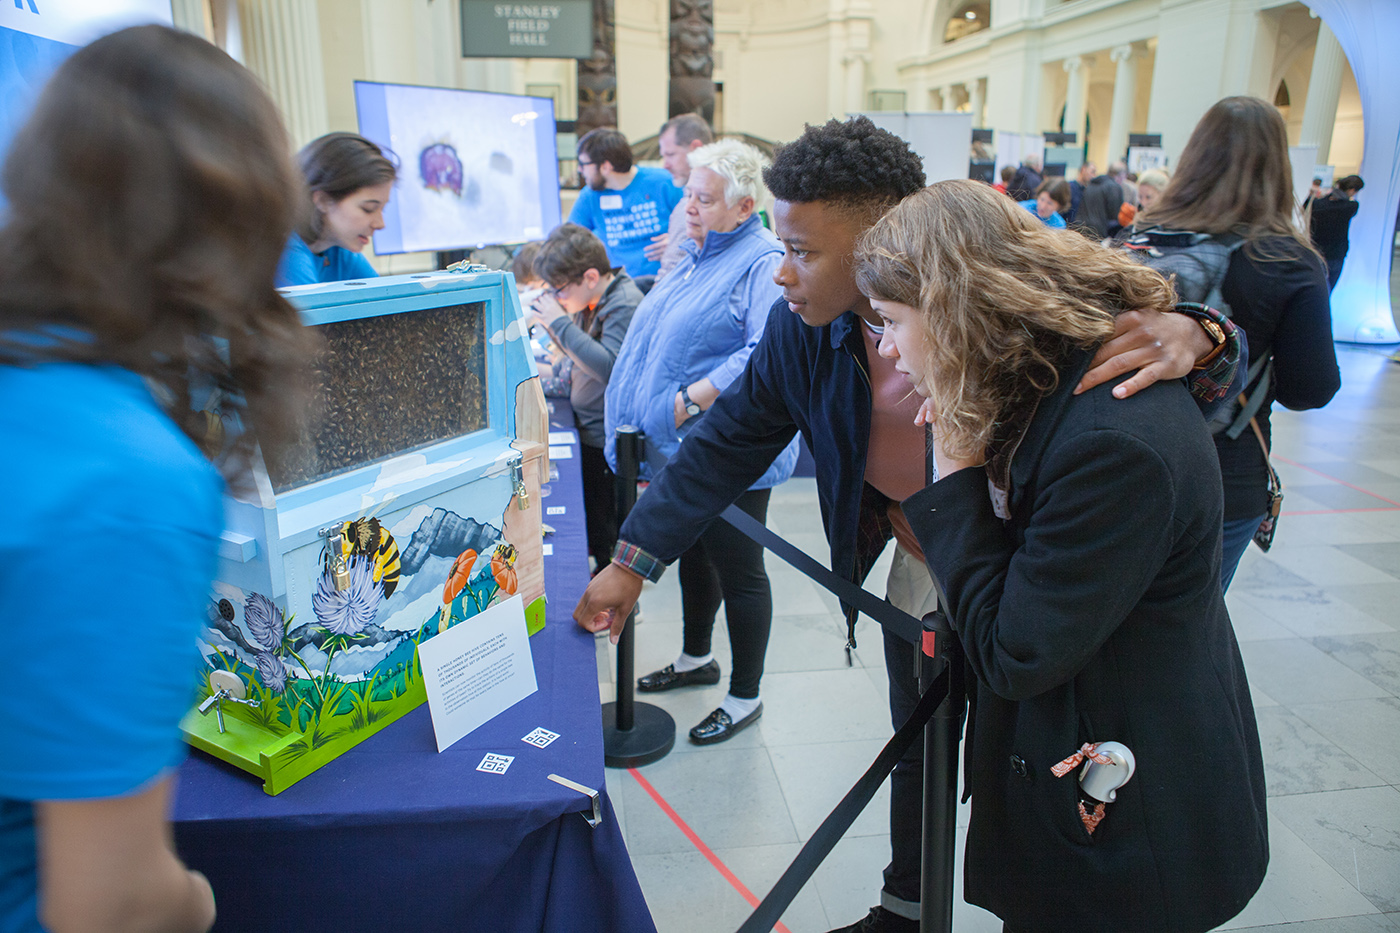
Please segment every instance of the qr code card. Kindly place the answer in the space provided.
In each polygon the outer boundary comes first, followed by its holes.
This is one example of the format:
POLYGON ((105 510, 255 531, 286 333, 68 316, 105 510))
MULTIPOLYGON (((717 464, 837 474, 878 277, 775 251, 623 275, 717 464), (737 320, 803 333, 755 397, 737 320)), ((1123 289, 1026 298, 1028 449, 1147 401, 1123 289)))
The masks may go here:
POLYGON ((559 734, 543 728, 536 728, 521 740, 527 743, 542 748, 546 747, 559 737, 559 734))
POLYGON ((496 774, 504 774, 514 760, 514 756, 509 756, 493 754, 487 754, 475 770, 496 774))

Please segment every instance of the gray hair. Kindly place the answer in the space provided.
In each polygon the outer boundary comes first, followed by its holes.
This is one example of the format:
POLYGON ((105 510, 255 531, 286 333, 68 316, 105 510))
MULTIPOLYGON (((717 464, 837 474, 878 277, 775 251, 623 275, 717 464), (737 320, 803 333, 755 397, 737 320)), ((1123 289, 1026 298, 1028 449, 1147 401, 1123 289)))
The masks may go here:
POLYGON ((766 191, 762 178, 763 169, 769 164, 769 160, 755 147, 736 139, 725 139, 699 147, 688 154, 688 160, 691 168, 707 168, 725 180, 725 199, 727 207, 734 207, 746 197, 753 198, 756 208, 764 199, 766 191))
POLYGON ((1153 169, 1145 171, 1139 175, 1137 182, 1138 186, 1147 185, 1160 193, 1165 190, 1169 180, 1168 174, 1160 170, 1153 169))

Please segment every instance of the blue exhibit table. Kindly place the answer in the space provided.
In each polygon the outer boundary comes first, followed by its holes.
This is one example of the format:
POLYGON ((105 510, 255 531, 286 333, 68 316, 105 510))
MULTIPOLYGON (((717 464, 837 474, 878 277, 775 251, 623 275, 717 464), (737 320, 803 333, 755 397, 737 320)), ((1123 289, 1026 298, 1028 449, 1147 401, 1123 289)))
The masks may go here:
MULTIPOLYGON (((274 797, 265 794, 256 778, 201 753, 194 753, 180 769, 173 817, 178 851, 186 863, 208 875, 216 895, 219 931, 472 931, 655 931, 606 793, 594 637, 577 628, 570 614, 589 578, 577 441, 569 459, 555 459, 559 474, 543 498, 552 554, 545 555, 547 626, 530 640, 539 690, 439 755, 427 706, 421 707, 274 797), (547 779, 553 773, 600 791, 603 821, 592 829, 582 814, 592 810, 587 797, 547 779), (487 753, 515 757, 503 776, 475 770, 487 753), (543 750, 521 740, 539 726, 561 735, 543 750)), ((574 431, 568 403, 555 400, 551 431, 574 431)))

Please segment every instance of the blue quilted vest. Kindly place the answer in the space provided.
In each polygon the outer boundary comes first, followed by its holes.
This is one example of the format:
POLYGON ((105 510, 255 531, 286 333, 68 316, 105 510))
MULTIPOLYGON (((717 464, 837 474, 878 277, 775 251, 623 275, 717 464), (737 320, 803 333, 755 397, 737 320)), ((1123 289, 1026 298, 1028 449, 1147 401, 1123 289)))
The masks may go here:
MULTIPOLYGON (((698 417, 677 428, 674 417, 674 400, 678 391, 706 376, 745 344, 744 324, 729 312, 731 296, 751 267, 766 256, 783 251, 778 239, 754 215, 730 233, 709 233, 699 249, 692 240, 684 243, 685 255, 672 272, 655 285, 638 307, 613 367, 605 398, 606 460, 615 467, 615 429, 620 425, 634 425, 646 433, 645 455, 641 468, 642 479, 650 479, 666 464, 698 417)), ((796 465, 797 445, 790 445, 752 488, 768 488, 787 480, 796 465)))

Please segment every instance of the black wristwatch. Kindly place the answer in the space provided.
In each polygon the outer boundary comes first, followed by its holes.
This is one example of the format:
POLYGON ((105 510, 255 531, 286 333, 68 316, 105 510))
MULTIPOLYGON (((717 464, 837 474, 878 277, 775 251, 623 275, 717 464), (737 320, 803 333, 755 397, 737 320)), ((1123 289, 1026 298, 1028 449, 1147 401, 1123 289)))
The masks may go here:
POLYGON ((693 401, 688 394, 688 386, 682 386, 681 391, 681 397, 684 409, 688 417, 693 417, 699 415, 702 411, 701 406, 693 401))

